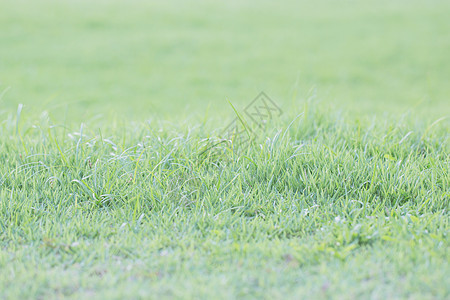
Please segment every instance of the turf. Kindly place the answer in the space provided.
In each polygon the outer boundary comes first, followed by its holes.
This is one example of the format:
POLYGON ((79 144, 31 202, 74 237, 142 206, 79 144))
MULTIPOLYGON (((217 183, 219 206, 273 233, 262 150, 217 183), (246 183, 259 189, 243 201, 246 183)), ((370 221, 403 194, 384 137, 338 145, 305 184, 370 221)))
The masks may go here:
POLYGON ((264 1, 243 3, 232 1, 225 4, 203 1, 171 3, 80 1, 1 1, 0 14, 0 298, 12 299, 35 298, 282 298, 445 299, 450 296, 449 263, 449 107, 448 103, 450 70, 447 54, 450 44, 449 4, 444 1, 382 1, 368 3, 320 1, 316 4, 289 1, 282 5, 264 1), (265 91, 282 110, 282 115, 271 118, 263 128, 253 126, 244 109, 260 91, 265 91), (225 127, 234 119, 253 138, 249 145, 223 139, 225 127))

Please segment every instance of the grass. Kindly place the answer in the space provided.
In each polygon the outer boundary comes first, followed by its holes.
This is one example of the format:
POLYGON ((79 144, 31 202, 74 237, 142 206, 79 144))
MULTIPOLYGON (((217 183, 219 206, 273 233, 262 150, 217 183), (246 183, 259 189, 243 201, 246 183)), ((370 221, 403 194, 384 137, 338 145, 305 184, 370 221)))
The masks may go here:
POLYGON ((448 42, 447 2, 379 2, 375 4, 321 2, 317 5, 290 2, 282 7, 264 1, 257 4, 195 2, 199 6, 129 2, 61 2, 39 1, 24 9, 21 2, 0 2, 0 56, 1 103, 0 150, 0 298, 293 298, 377 298, 445 299, 450 296, 449 263, 449 118, 446 52, 448 42), (248 123, 242 108, 264 89, 285 112, 258 131, 248 123), (249 147, 238 143, 220 142, 225 127, 234 117, 247 126, 248 133, 259 132, 249 147))
POLYGON ((78 124, 100 114, 120 114, 130 119, 143 120, 156 115, 173 122, 190 118, 196 113, 202 117, 208 104, 211 111, 229 111, 228 99, 234 103, 247 103, 263 90, 286 107, 290 107, 295 94, 304 95, 314 85, 326 100, 343 110, 361 114, 383 111, 400 114, 412 108, 441 118, 441 112, 450 113, 447 103, 450 88, 446 81, 450 76, 447 57, 450 44, 448 14, 450 6, 446 1, 379 1, 370 4, 321 0, 313 4, 303 1, 286 1, 284 6, 266 1, 251 2, 231 1, 218 5, 208 1, 159 3, 135 0, 129 1, 61 1, 41 0, 30 3, 5 0, 0 3, 1 46, 0 51, 0 89, 11 88, 3 98, 4 106, 13 111, 20 102, 40 113, 44 107, 56 116, 64 116, 67 105, 70 111, 68 120, 78 124))

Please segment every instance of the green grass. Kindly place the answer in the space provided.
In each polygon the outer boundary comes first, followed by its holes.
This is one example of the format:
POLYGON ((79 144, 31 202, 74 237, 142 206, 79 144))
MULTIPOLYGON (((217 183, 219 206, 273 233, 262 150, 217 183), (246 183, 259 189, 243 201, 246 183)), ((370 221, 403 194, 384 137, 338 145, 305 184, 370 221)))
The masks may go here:
POLYGON ((229 110, 227 99, 235 102, 247 102, 262 90, 288 106, 296 94, 305 94, 314 85, 327 100, 345 110, 360 113, 379 111, 402 113, 410 109, 435 114, 444 110, 450 113, 447 103, 450 92, 448 58, 450 23, 447 18, 450 8, 448 1, 378 1, 371 3, 355 3, 351 1, 316 1, 310 4, 303 1, 284 1, 284 5, 267 1, 228 1, 225 5, 207 1, 158 3, 134 0, 128 1, 47 1, 3 0, 0 4, 0 89, 10 88, 3 101, 9 109, 15 109, 20 102, 41 111, 43 106, 63 116, 67 105, 71 111, 70 120, 84 121, 100 113, 119 112, 130 118, 141 120, 157 114, 166 119, 189 118, 193 113, 204 114, 206 104, 211 106, 211 111, 229 110))
POLYGON ((450 162, 448 86, 450 75, 447 54, 450 45, 448 13, 450 5, 443 1, 381 1, 371 4, 323 1, 316 5, 288 1, 284 6, 270 2, 186 3, 102 2, 1 1, 0 6, 0 274, 0 299, 47 298, 242 298, 447 299, 450 295, 449 237, 450 162), (223 130, 234 117, 245 118, 244 107, 263 89, 285 112, 272 120, 249 147, 226 142, 206 151, 223 137, 223 130))

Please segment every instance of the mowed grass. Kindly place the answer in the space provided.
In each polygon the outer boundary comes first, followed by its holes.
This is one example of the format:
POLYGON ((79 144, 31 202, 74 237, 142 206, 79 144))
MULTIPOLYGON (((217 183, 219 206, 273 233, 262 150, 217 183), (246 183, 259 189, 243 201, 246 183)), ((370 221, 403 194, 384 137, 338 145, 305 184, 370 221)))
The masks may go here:
POLYGON ((50 121, 18 122, 14 117, 2 123, 0 217, 2 251, 0 256, 2 297, 11 298, 37 297, 46 298, 69 296, 80 298, 95 296, 103 298, 176 297, 233 298, 238 297, 287 298, 446 298, 449 293, 448 237, 449 163, 448 123, 416 123, 405 120, 389 123, 374 121, 349 121, 308 107, 289 128, 290 117, 278 122, 249 148, 237 149, 224 145, 213 155, 205 155, 206 139, 216 131, 203 125, 189 129, 153 124, 111 126, 102 130, 88 126, 74 132, 51 125, 50 121))
POLYGON ((322 1, 316 5, 289 1, 284 5, 261 2, 220 4, 209 2, 163 4, 132 2, 37 1, 32 4, 20 1, 0 2, 0 138, 0 298, 206 298, 284 298, 298 299, 331 298, 375 298, 447 299, 450 295, 449 264, 449 124, 448 87, 449 6, 445 1, 363 3, 322 1), (223 138, 223 130, 237 114, 245 119, 244 108, 263 89, 285 112, 261 129, 250 146, 227 141, 210 148, 223 138))

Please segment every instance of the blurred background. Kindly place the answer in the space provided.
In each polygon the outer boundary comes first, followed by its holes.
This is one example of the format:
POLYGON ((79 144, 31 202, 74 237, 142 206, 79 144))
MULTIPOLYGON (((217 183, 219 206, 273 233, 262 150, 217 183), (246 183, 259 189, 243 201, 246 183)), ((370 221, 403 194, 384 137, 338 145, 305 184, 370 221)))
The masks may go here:
POLYGON ((67 0, 59 1, 39 0, 35 1, 1 0, 0 8, 0 111, 16 111, 18 103, 23 103, 28 111, 47 111, 56 118, 69 114, 71 119, 79 122, 99 114, 112 115, 135 120, 157 117, 166 120, 233 114, 228 101, 241 108, 251 101, 260 91, 264 91, 285 110, 296 110, 304 100, 315 94, 320 104, 356 114, 414 113, 438 117, 450 113, 450 1, 276 1, 105 1, 67 0))

